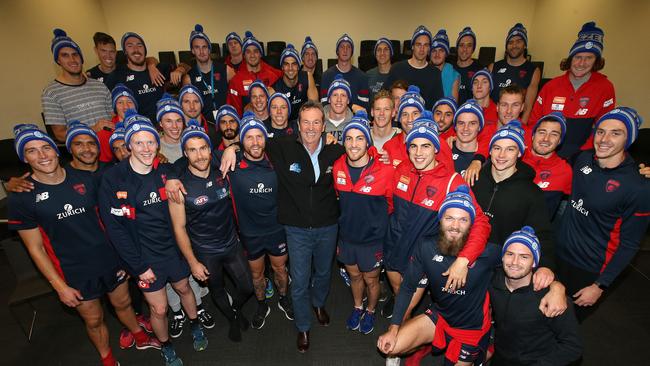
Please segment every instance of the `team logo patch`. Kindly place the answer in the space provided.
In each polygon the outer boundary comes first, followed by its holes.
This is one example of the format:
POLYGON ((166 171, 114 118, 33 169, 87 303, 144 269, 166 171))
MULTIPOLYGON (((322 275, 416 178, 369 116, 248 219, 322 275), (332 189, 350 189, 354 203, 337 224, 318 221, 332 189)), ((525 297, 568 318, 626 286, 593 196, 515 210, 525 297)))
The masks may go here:
POLYGON ((125 270, 119 270, 116 274, 116 278, 118 282, 120 282, 124 280, 127 276, 127 275, 125 270))
POLYGON ((289 127, 286 130, 286 134, 289 135, 293 135, 294 133, 293 128, 289 127))
POLYGON ((86 191, 86 188, 84 184, 82 182, 81 184, 77 184, 73 185, 73 189, 75 189, 75 191, 81 195, 85 195, 86 191))
POLYGON ((303 90, 303 86, 302 84, 298 84, 298 92, 302 92, 303 90))
POLYGON ((402 161, 397 159, 393 159, 393 166, 395 166, 395 167, 399 165, 402 161))
POLYGON ((436 194, 437 190, 437 188, 433 186, 427 186, 426 188, 426 192, 428 197, 431 198, 436 194))
POLYGON ((204 195, 198 197, 194 200, 194 204, 197 206, 201 206, 208 202, 209 200, 208 196, 204 195))
POLYGON ((142 289, 147 289, 151 286, 148 285, 150 284, 141 280, 139 280, 138 283, 138 287, 142 289))
POLYGON ((585 108, 589 102, 590 98, 588 97, 581 97, 579 100, 579 105, 583 108, 585 108))
POLYGON ((213 76, 215 80, 216 81, 220 81, 221 79, 221 74, 220 74, 216 72, 213 75, 213 76))
POLYGON ((616 180, 612 179, 611 179, 607 181, 606 186, 606 192, 610 193, 616 191, 620 186, 620 182, 616 180))
POLYGON ((368 184, 372 183, 375 179, 375 177, 373 175, 369 174, 364 177, 364 182, 365 180, 366 184, 368 184))
POLYGON ((546 180, 551 176, 551 172, 549 170, 545 170, 540 172, 540 177, 542 180, 546 180))
POLYGON ((520 70, 519 73, 519 77, 521 78, 525 78, 527 74, 527 71, 525 70, 520 70))
POLYGON ((471 71, 467 72, 467 75, 470 80, 473 76, 474 76, 475 72, 476 71, 471 71))
POLYGON ((299 163, 292 163, 289 168, 290 172, 299 173, 301 172, 301 167, 299 163))

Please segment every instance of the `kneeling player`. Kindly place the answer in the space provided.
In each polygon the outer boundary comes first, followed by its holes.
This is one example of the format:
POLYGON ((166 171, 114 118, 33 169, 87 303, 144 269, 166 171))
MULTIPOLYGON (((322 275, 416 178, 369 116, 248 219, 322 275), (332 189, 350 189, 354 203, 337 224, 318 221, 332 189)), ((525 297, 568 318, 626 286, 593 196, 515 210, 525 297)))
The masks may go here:
POLYGON ((414 252, 412 261, 408 264, 396 302, 391 324, 388 331, 381 336, 378 341, 379 350, 391 356, 407 353, 424 344, 430 344, 439 349, 446 349, 445 356, 446 364, 467 365, 481 361, 485 357, 488 344, 491 321, 488 295, 487 291, 494 268, 499 261, 499 251, 495 245, 488 244, 483 252, 469 269, 465 287, 455 290, 445 287, 447 278, 441 274, 446 271, 464 246, 476 214, 472 199, 466 186, 459 186, 457 190, 448 194, 439 209, 440 233, 437 241, 428 239, 422 240, 414 252), (435 303, 423 314, 416 316, 400 326, 404 315, 418 284, 426 276, 428 284, 435 303))

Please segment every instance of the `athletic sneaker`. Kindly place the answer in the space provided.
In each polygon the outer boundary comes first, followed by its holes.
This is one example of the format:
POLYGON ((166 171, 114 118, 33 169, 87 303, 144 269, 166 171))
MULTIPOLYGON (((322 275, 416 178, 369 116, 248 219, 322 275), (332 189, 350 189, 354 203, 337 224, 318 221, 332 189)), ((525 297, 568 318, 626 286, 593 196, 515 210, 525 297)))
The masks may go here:
POLYGON ((202 351, 206 349, 208 345, 208 340, 205 336, 201 326, 200 322, 195 324, 192 324, 191 328, 191 332, 193 340, 193 347, 195 351, 202 351))
POLYGON ((130 348, 135 344, 135 340, 133 335, 128 329, 124 328, 123 328, 120 333, 119 342, 119 347, 122 349, 126 349, 130 348))
POLYGON ((378 301, 383 302, 387 300, 390 295, 390 291, 388 288, 388 286, 385 281, 381 281, 379 282, 380 286, 380 295, 378 301))
POLYGON ((280 297, 278 303, 278 308, 284 312, 285 316, 288 320, 294 320, 294 311, 292 303, 291 298, 288 294, 284 296, 280 295, 280 297))
POLYGON ((183 364, 182 360, 177 356, 173 346, 170 343, 169 345, 163 346, 161 350, 162 357, 164 358, 166 366, 182 366, 183 364))
POLYGON ((375 317, 375 313, 374 312, 370 312, 366 310, 361 319, 359 326, 359 331, 364 334, 368 334, 372 332, 374 328, 375 317))
POLYGON ((151 325, 150 319, 148 316, 141 314, 137 315, 136 314, 136 319, 139 325, 145 330, 150 333, 152 333, 153 329, 151 325))
POLYGON ((346 286, 350 287, 351 281, 351 280, 345 268, 341 267, 339 271, 340 276, 342 277, 346 285, 346 286))
POLYGON ((265 295, 266 300, 267 299, 271 299, 274 295, 274 289, 272 281, 267 277, 265 279, 266 282, 265 295))
POLYGON ((172 319, 170 323, 170 328, 169 335, 173 338, 177 338, 181 335, 183 331, 183 327, 187 319, 183 310, 182 309, 177 313, 173 313, 172 319))
POLYGON ((197 314, 198 318, 201 323, 202 326, 207 329, 212 329, 215 325, 214 319, 213 318, 204 308, 200 308, 199 310, 198 308, 197 314))
POLYGON ((348 318, 346 322, 346 325, 349 330, 355 330, 359 329, 361 319, 364 313, 364 310, 355 307, 352 312, 348 318))
POLYGON ((394 296, 390 296, 384 303, 384 305, 381 310, 381 315, 384 317, 388 319, 392 318, 393 314, 394 302, 395 299, 394 296))
POLYGON ((400 366, 400 361, 401 361, 399 357, 388 357, 387 356, 385 365, 388 366, 400 366))
POLYGON ((235 314, 239 324, 241 330, 246 331, 250 327, 250 323, 248 319, 244 316, 243 312, 235 310, 235 314))
POLYGON ((161 344, 159 340, 154 336, 149 335, 145 332, 147 339, 140 343, 136 338, 135 343, 136 349, 141 350, 153 348, 156 349, 161 349, 161 344))
POLYGON ((264 325, 266 319, 270 313, 270 309, 269 305, 265 302, 259 303, 256 311, 253 317, 251 322, 251 326, 256 329, 261 329, 264 325))

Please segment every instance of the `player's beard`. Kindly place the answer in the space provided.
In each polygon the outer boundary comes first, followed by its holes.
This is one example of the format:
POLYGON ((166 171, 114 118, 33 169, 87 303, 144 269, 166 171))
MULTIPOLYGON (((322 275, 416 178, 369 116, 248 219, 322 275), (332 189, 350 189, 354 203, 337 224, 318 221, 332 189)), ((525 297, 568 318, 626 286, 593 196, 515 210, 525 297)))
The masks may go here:
POLYGON ((461 237, 456 239, 448 238, 441 225, 440 232, 438 242, 438 246, 441 254, 448 256, 456 256, 464 246, 467 240, 469 233, 469 231, 464 232, 461 237))

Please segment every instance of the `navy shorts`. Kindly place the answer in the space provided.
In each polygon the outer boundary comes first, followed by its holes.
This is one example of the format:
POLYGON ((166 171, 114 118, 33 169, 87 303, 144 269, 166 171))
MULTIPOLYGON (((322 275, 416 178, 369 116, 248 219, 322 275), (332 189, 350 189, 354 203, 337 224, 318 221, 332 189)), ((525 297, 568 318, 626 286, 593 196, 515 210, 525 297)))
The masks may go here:
MULTIPOLYGON (((458 357, 458 362, 472 362, 475 364, 480 364, 485 362, 486 355, 489 344, 491 332, 489 328, 481 338, 476 346, 468 344, 461 343, 461 348, 458 357)), ((437 324, 439 314, 436 310, 429 308, 424 313, 431 319, 434 324, 437 324)), ((445 335, 447 345, 451 341, 452 337, 446 334, 445 335)), ((446 358, 444 365, 455 365, 451 361, 446 358)), ((444 351, 434 346, 433 349, 437 351, 444 351)))
POLYGON ((190 274, 190 270, 189 266, 185 260, 179 256, 175 256, 177 257, 160 262, 150 264, 150 268, 153 270, 156 280, 152 283, 146 283, 138 279, 138 287, 144 292, 154 292, 164 288, 167 282, 174 283, 183 279, 187 279, 190 274))
POLYGON ((240 235, 240 240, 244 247, 247 258, 249 261, 253 261, 261 257, 266 254, 273 256, 280 256, 287 255, 287 242, 284 227, 283 229, 271 234, 262 236, 250 236, 240 235))
POLYGON ((67 278, 68 286, 78 290, 82 295, 84 300, 91 300, 102 297, 104 295, 111 292, 128 279, 127 272, 120 266, 116 266, 102 273, 93 277, 79 277, 79 280, 74 280, 70 278, 67 278))
POLYGON ((337 248, 337 256, 339 261, 346 265, 357 265, 361 272, 370 272, 380 267, 383 261, 383 244, 379 243, 368 245, 358 245, 346 243, 341 240, 339 240, 337 248))

